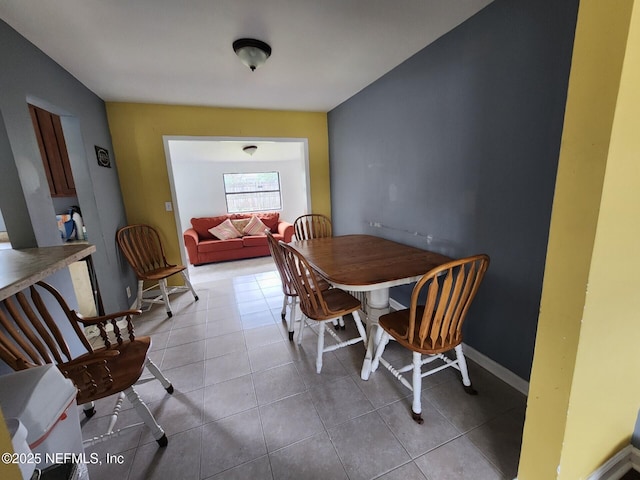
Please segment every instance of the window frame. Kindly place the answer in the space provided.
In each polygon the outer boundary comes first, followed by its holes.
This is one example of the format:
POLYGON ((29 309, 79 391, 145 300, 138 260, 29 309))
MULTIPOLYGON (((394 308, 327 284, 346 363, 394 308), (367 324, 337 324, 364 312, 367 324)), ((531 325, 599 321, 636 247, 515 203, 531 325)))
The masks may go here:
POLYGON ((280 211, 282 210, 282 186, 280 172, 276 170, 272 171, 232 172, 222 173, 223 178, 223 188, 225 197, 226 209, 228 214, 239 214, 251 212, 280 211), (251 175, 257 175, 259 174, 275 174, 277 179, 278 189, 276 190, 253 190, 237 192, 228 192, 226 178, 228 176, 251 175), (279 207, 276 207, 260 209, 253 208, 248 210, 237 210, 231 211, 230 206, 229 197, 236 195, 258 194, 262 194, 264 193, 278 193, 279 207))

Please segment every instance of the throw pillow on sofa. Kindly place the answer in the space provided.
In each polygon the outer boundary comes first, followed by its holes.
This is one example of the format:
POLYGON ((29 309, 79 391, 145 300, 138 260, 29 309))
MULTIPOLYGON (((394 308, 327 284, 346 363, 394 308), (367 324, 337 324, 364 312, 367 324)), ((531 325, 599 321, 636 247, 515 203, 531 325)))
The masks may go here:
POLYGON ((239 232, 234 226, 230 219, 226 219, 225 221, 214 227, 208 230, 210 233, 216 237, 221 240, 225 240, 242 237, 242 233, 239 232))
POLYGON ((253 215, 244 229, 243 233, 247 235, 264 235, 265 230, 268 228, 260 219, 253 215))
POLYGON ((276 232, 280 221, 279 215, 280 216, 279 212, 260 212, 258 213, 248 212, 246 213, 238 214, 234 214, 230 216, 231 220, 236 219, 249 218, 255 216, 262 221, 267 228, 272 232, 276 232))
POLYGON ((241 233, 244 233, 244 230, 248 223, 249 223, 251 219, 252 218, 248 217, 247 218, 239 219, 231 219, 231 222, 236 229, 237 230, 241 233))
POLYGON ((191 218, 191 223, 193 228, 197 233, 200 240, 212 240, 217 239, 209 230, 225 221, 229 217, 226 215, 219 215, 221 216, 209 217, 203 217, 191 218))

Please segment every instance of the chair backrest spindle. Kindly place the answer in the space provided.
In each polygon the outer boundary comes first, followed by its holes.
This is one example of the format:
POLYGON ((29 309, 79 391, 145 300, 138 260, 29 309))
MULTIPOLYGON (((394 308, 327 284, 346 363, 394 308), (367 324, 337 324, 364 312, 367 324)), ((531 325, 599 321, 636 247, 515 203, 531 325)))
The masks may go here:
POLYGON ((282 249, 285 265, 300 302, 300 307, 304 314, 312 318, 319 312, 324 316, 331 316, 334 312, 330 310, 323 297, 323 289, 314 271, 303 256, 292 247, 280 241, 280 246, 282 249))
POLYGON ((284 295, 289 296, 295 296, 296 294, 295 288, 286 268, 283 253, 279 245, 278 241, 268 229, 265 230, 271 255, 275 263, 280 276, 284 295))
POLYGON ((430 271, 417 282, 412 293, 407 340, 421 349, 440 351, 448 350, 462 342, 462 328, 465 317, 488 267, 490 258, 486 255, 476 255, 447 263, 430 271), (420 296, 426 288, 426 295, 424 305, 420 305, 420 296))
POLYGON ((146 273, 169 266, 165 256, 159 234, 154 228, 148 225, 137 224, 127 226, 119 229, 116 235, 117 242, 125 257, 135 271, 138 278, 143 278, 146 273))
POLYGON ((297 240, 306 240, 316 238, 327 238, 332 236, 332 227, 331 220, 327 217, 321 214, 309 214, 298 217, 294 222, 294 232, 297 240))
POLYGON ((50 292, 58 302, 61 309, 70 321, 79 340, 88 352, 93 351, 82 330, 78 327, 77 322, 71 321, 73 313, 68 307, 58 292, 50 286, 41 282, 28 288, 29 296, 25 295, 26 289, 2 301, 3 308, 0 309, 0 324, 4 328, 0 333, 0 358, 13 368, 19 370, 49 363, 61 364, 70 361, 72 357, 70 350, 58 326, 53 318, 36 285, 50 292))

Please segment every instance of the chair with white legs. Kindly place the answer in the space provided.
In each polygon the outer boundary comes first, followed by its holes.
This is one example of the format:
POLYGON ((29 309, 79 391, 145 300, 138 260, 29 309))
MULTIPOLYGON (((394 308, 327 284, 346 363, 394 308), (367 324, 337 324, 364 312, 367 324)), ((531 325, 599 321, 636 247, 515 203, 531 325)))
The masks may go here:
POLYGON ((293 341, 297 296, 293 284, 286 270, 284 263, 284 258, 277 239, 275 239, 269 230, 265 230, 271 255, 279 273, 282 285, 283 299, 283 304, 281 314, 282 322, 287 322, 288 328, 289 340, 293 341), (290 308, 290 313, 288 323, 286 317, 287 306, 290 308))
POLYGON ((136 308, 141 310, 143 303, 153 304, 158 303, 164 304, 168 318, 173 316, 169 299, 169 295, 173 293, 188 290, 192 293, 194 300, 198 302, 198 297, 190 282, 184 265, 172 265, 167 262, 158 231, 149 225, 138 224, 124 227, 119 229, 116 234, 116 240, 126 259, 133 269, 138 279, 138 286, 136 308), (180 274, 185 285, 168 288, 167 283, 167 278, 176 274, 180 274), (150 298, 144 298, 143 294, 158 286, 162 295, 150 298), (145 289, 144 281, 153 283, 145 289))
POLYGON ((66 378, 71 380, 78 390, 76 398, 77 403, 84 406, 85 415, 90 418, 95 414, 93 401, 113 395, 118 394, 109 425, 105 434, 84 441, 85 447, 119 435, 126 429, 136 427, 139 423, 114 430, 125 395, 160 446, 165 447, 168 442, 167 437, 133 387, 156 378, 169 394, 173 393, 173 387, 147 355, 151 345, 151 337, 135 337, 131 316, 140 314, 140 310, 130 310, 97 317, 85 317, 70 309, 58 290, 43 282, 38 283, 2 301, 0 309, 0 359, 16 371, 48 364, 55 364, 66 378), (83 328, 97 325, 100 335, 91 343, 85 335, 83 328), (63 332, 76 351, 83 350, 81 354, 72 354, 63 332), (153 377, 141 380, 145 367, 153 377), (92 343, 101 343, 100 347, 93 348, 92 343))
POLYGON ((292 247, 280 241, 284 259, 284 263, 295 288, 303 315, 297 342, 301 344, 305 325, 317 325, 317 335, 316 371, 320 374, 322 367, 322 359, 323 353, 332 351, 361 342, 366 346, 366 334, 359 315, 361 304, 357 298, 338 288, 323 289, 317 276, 304 257, 292 247), (333 330, 325 328, 327 322, 332 322, 339 319, 342 323, 342 319, 346 314, 352 314, 359 336, 343 341, 333 330), (324 338, 325 330, 329 333, 336 343, 325 347, 324 338))
POLYGON ((477 394, 471 383, 462 347, 462 327, 469 308, 478 290, 489 264, 489 257, 485 255, 476 255, 447 263, 433 269, 422 277, 416 284, 412 293, 410 308, 397 311, 381 316, 376 334, 376 353, 372 363, 372 372, 376 369, 379 363, 392 373, 403 385, 413 392, 412 417, 419 424, 423 423, 420 395, 423 377, 436 373, 450 366, 460 371, 465 391, 470 394, 477 394), (394 367, 382 356, 386 345, 392 339, 412 352, 412 363, 398 368, 394 367), (422 373, 422 366, 439 359, 443 363, 422 373), (412 371, 412 383, 401 374, 412 371), (454 359, 444 353, 452 350, 456 353, 454 359))
MULTIPOLYGON (((294 324, 296 320, 296 306, 298 302, 297 294, 294 287, 293 282, 289 276, 284 263, 284 257, 278 241, 269 230, 264 230, 268 240, 269 249, 280 276, 281 280, 283 295, 283 304, 281 314, 282 321, 287 323, 288 327, 289 340, 292 341, 294 336, 294 324), (290 309, 289 320, 287 321, 286 316, 287 306, 290 309)), ((323 279, 318 279, 320 287, 323 291, 328 289, 332 286, 323 279)))

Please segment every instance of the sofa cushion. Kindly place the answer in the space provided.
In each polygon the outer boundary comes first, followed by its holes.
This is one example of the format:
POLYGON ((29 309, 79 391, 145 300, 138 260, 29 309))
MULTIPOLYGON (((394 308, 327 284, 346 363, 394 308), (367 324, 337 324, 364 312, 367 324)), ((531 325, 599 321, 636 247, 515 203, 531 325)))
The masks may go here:
POLYGON ((227 240, 241 237, 242 233, 237 230, 232 223, 230 219, 227 219, 221 223, 213 228, 209 229, 209 232, 219 239, 222 240, 227 240))
POLYGON ((244 247, 242 238, 234 238, 236 239, 224 240, 209 240, 201 241, 198 245, 198 253, 204 253, 240 249, 244 247))
MULTIPOLYGON (((242 240, 244 247, 257 247, 268 246, 268 241, 266 235, 258 235, 256 236, 246 236, 242 237, 242 240)), ((283 236, 279 234, 273 234, 274 238, 278 241, 283 240, 283 236)))
POLYGON ((193 228, 198 234, 200 240, 211 240, 215 239, 214 235, 209 232, 209 228, 210 229, 220 224, 230 217, 227 215, 220 215, 222 216, 192 218, 191 223, 193 228))
POLYGON ((279 221, 279 212, 272 212, 270 213, 264 213, 255 215, 274 233, 277 232, 277 229, 279 221))
POLYGON ((268 246, 267 238, 266 235, 257 235, 255 236, 246 236, 242 237, 242 240, 244 247, 251 247, 268 246))
POLYGON ((250 217, 255 216, 261 220, 273 233, 277 232, 277 228, 279 221, 279 212, 266 212, 262 213, 251 213, 235 214, 230 218, 235 219, 252 218, 250 217))
POLYGON ((265 231, 268 227, 256 216, 252 216, 248 223, 245 227, 243 231, 244 235, 265 235, 265 231))

